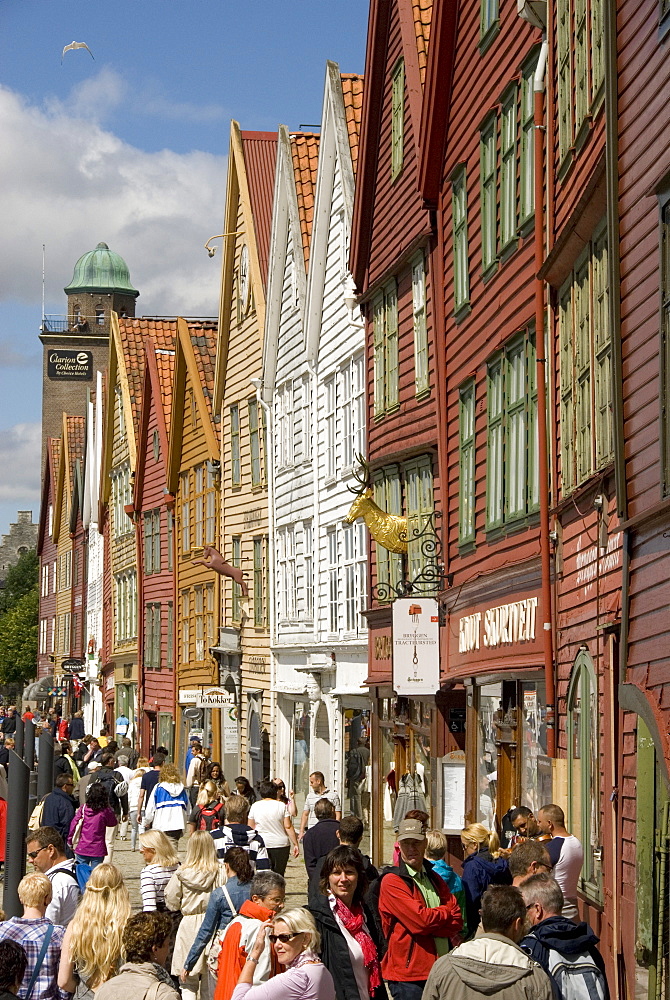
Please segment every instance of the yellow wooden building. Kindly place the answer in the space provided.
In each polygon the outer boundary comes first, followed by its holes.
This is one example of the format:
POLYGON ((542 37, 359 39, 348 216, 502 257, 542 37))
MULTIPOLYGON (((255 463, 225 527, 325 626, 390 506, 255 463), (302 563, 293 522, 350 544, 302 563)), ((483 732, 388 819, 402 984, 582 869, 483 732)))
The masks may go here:
POLYGON ((59 679, 62 675, 62 661, 81 651, 82 641, 83 613, 81 598, 81 575, 84 571, 83 562, 83 553, 80 548, 75 548, 70 524, 77 463, 82 463, 84 455, 84 417, 63 414, 52 530, 52 537, 57 546, 56 567, 56 607, 53 637, 54 681, 56 686, 60 687, 59 679), (79 601, 77 606, 72 594, 76 588, 79 595, 79 601))
POLYGON ((270 697, 270 560, 268 530, 268 505, 265 433, 267 422, 260 398, 266 293, 277 144, 277 133, 244 132, 234 120, 231 129, 224 227, 224 238, 214 407, 221 418, 221 536, 224 558, 244 571, 248 595, 229 579, 224 580, 219 651, 223 682, 235 700, 239 729, 238 749, 234 748, 231 730, 225 759, 226 769, 245 773, 254 785, 270 768, 269 739, 272 708, 270 697))
POLYGON ((175 646, 177 713, 175 761, 183 762, 190 735, 198 735, 211 747, 213 760, 221 760, 222 746, 221 710, 205 708, 195 717, 199 696, 219 683, 219 665, 211 650, 218 645, 220 577, 197 560, 202 558, 205 545, 219 549, 220 511, 220 450, 219 423, 213 408, 214 372, 216 345, 216 323, 178 318, 167 475, 168 489, 174 500, 174 517, 176 629, 175 646))

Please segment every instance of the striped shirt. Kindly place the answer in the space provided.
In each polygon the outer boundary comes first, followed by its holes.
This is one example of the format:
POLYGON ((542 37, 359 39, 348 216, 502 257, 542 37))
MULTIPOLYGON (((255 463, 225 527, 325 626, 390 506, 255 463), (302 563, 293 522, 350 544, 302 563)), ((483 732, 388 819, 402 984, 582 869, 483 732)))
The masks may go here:
POLYGON ((256 871, 272 869, 267 849, 264 841, 260 834, 254 829, 245 824, 233 823, 210 832, 215 844, 218 858, 221 862, 228 849, 235 846, 241 847, 249 854, 249 858, 256 871))
MULTIPOLYGON (((18 997, 26 997, 29 984, 39 956, 47 929, 51 923, 47 918, 31 919, 12 917, 0 924, 0 940, 10 940, 16 942, 25 950, 28 960, 26 971, 18 993, 18 997)), ((62 941, 65 933, 65 926, 54 926, 47 950, 32 992, 31 1000, 61 1000, 70 996, 59 989, 57 985, 57 978, 62 941)))
POLYGON ((165 897, 165 887, 173 874, 179 867, 179 863, 168 867, 157 864, 149 864, 142 869, 140 875, 140 887, 143 911, 166 910, 165 897))

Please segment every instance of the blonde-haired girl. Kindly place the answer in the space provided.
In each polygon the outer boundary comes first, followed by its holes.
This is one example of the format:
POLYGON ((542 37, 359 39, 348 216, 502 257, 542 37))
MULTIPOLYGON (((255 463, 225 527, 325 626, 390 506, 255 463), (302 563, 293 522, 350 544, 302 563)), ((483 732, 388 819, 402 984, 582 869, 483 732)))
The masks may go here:
POLYGON ((189 799, 178 771, 173 763, 164 763, 160 770, 158 782, 152 791, 144 814, 145 824, 151 824, 153 828, 164 832, 177 843, 185 831, 187 811, 189 807, 189 799))
POLYGON ((66 930, 63 942, 58 977, 58 983, 62 990, 72 993, 76 991, 79 999, 86 995, 78 984, 78 979, 86 987, 91 995, 105 982, 116 974, 123 958, 122 937, 123 929, 132 912, 128 890, 119 869, 111 863, 97 866, 92 872, 74 916, 66 930))
MULTIPOLYGON (((177 932, 172 960, 172 975, 178 976, 185 964, 186 957, 203 921, 211 892, 225 882, 225 874, 218 861, 214 842, 208 831, 195 831, 189 840, 183 866, 173 874, 165 889, 165 902, 170 910, 183 913, 177 932)), ((204 953, 181 984, 183 1000, 196 1000, 202 975, 207 975, 204 953)))
POLYGON ((189 817, 188 828, 189 835, 198 830, 205 830, 209 832, 224 825, 226 813, 219 791, 215 782, 209 779, 200 785, 200 789, 196 799, 196 803, 189 817))
POLYGON ((467 927, 469 936, 473 936, 480 922, 480 907, 481 897, 490 884, 511 884, 512 880, 506 859, 498 856, 499 840, 495 831, 489 831, 481 823, 473 823, 461 830, 461 842, 464 854, 462 880, 466 898, 467 927))
POLYGON ((161 831, 153 829, 141 834, 139 838, 140 844, 140 850, 146 863, 140 874, 140 886, 143 911, 161 910, 165 912, 166 908, 164 893, 165 887, 179 866, 175 843, 161 831))

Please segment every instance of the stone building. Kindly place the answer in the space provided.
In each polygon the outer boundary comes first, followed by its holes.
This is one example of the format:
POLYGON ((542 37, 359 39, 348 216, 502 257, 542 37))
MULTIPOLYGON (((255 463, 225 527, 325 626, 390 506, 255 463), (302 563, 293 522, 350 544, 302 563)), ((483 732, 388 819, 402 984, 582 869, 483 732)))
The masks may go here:
POLYGON ((10 524, 9 534, 2 534, 2 540, 0 544, 0 585, 4 582, 9 569, 18 562, 19 557, 24 553, 36 547, 37 541, 38 525, 32 521, 32 511, 17 511, 17 522, 10 524))

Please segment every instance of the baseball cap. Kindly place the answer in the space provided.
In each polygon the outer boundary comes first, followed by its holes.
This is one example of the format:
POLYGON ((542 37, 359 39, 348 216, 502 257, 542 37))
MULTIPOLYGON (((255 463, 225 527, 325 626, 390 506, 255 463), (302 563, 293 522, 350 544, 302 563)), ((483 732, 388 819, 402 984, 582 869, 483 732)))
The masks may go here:
POLYGON ((402 820, 399 826, 397 838, 398 842, 409 839, 416 840, 423 840, 425 836, 421 822, 418 820, 402 820))
POLYGON ((93 761, 89 762, 88 767, 89 771, 92 769, 97 769, 102 767, 101 763, 98 761, 93 761))

